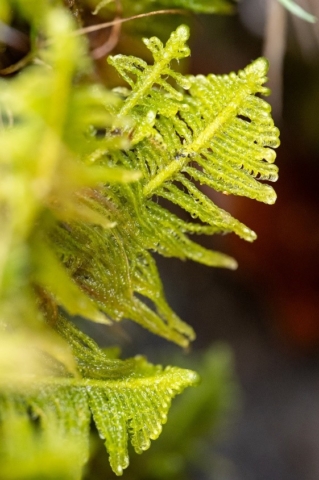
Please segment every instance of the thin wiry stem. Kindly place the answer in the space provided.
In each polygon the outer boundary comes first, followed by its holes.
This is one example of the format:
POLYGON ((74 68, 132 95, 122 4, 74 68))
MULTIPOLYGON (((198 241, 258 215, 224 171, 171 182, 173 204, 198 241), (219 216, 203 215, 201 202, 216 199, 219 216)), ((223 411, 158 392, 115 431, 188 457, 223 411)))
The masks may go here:
POLYGON ((72 35, 81 35, 93 32, 107 28, 119 23, 121 24, 130 21, 151 16, 168 14, 187 15, 190 13, 182 9, 166 9, 164 10, 159 10, 142 14, 140 14, 125 18, 115 19, 111 21, 103 23, 82 28, 77 30, 72 33, 72 35))
MULTIPOLYGON (((91 53, 94 59, 98 59, 103 57, 107 55, 117 45, 121 31, 122 23, 115 23, 111 28, 111 32, 107 40, 100 46, 94 49, 91 53)), ((116 16, 114 20, 118 20, 122 18, 123 10, 121 0, 115 0, 116 6, 116 16)))

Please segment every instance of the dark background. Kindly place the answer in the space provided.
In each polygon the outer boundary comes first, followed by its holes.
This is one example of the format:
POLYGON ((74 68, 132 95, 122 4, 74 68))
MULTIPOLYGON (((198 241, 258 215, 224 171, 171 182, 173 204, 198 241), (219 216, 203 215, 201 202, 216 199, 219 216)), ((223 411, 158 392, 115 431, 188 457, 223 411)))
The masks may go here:
MULTIPOLYGON (((238 272, 211 271, 195 265, 165 265, 166 288, 169 294, 179 289, 178 300, 183 318, 195 326, 198 336, 195 348, 217 339, 226 340, 233 347, 238 375, 244 396, 243 407, 221 449, 233 464, 234 470, 225 477, 232 480, 317 480, 319 476, 319 211, 319 34, 319 27, 295 19, 286 14, 286 32, 274 30, 275 45, 279 45, 281 35, 287 39, 281 72, 269 70, 273 89, 282 87, 282 97, 275 95, 274 112, 277 124, 281 130, 281 146, 278 151, 277 163, 280 170, 280 179, 275 187, 279 198, 274 206, 261 205, 246 199, 227 198, 227 209, 257 232, 258 238, 253 246, 231 236, 211 241, 211 245, 233 255, 239 262, 238 272)), ((243 0, 239 6, 239 15, 232 17, 201 17, 193 44, 191 67, 194 73, 225 73, 242 68, 253 59, 262 54, 266 41, 264 34, 267 2, 243 0)), ((318 9, 319 4, 308 2, 308 6, 318 9)))

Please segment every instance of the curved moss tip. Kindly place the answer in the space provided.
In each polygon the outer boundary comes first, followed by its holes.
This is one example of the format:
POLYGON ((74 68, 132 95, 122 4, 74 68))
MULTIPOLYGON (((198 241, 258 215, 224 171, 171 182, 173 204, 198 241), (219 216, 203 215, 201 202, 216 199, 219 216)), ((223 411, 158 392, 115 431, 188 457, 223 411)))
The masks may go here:
POLYGON ((263 57, 260 57, 255 60, 249 65, 248 64, 247 70, 251 70, 252 71, 260 76, 265 76, 267 73, 269 69, 269 62, 267 58, 263 57))
POLYGON ((213 264, 212 265, 212 266, 230 269, 231 270, 235 270, 238 268, 238 264, 236 260, 234 258, 224 254, 220 254, 219 252, 218 257, 218 261, 213 264))
POLYGON ((197 386, 201 383, 201 379, 200 375, 196 372, 191 370, 187 370, 183 372, 186 374, 187 374, 187 380, 190 386, 197 386))
POLYGON ((277 198, 277 195, 275 191, 272 187, 269 186, 268 193, 265 199, 265 203, 271 205, 272 205, 276 202, 277 198))
POLYGON ((232 270, 236 270, 238 267, 237 261, 233 258, 225 254, 218 252, 210 251, 210 257, 207 262, 204 263, 212 267, 222 268, 226 268, 232 270))
POLYGON ((236 260, 234 258, 230 257, 228 257, 227 264, 225 265, 226 267, 227 268, 231 270, 236 270, 238 268, 238 264, 236 260))
POLYGON ((184 24, 182 24, 177 28, 175 33, 176 33, 179 38, 184 41, 188 40, 188 39, 190 35, 190 30, 188 26, 184 24))
POLYGON ((243 230, 239 236, 245 240, 249 242, 252 242, 256 240, 257 238, 257 234, 252 230, 245 226, 244 226, 243 230))

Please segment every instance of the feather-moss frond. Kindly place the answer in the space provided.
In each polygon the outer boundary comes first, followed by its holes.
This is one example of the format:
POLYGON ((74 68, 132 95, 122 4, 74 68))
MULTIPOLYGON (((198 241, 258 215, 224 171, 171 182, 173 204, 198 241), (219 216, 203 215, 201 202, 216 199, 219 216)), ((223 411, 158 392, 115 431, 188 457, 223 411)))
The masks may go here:
POLYGON ((109 59, 131 87, 110 93, 100 86, 87 86, 83 73, 87 66, 82 56, 75 53, 86 51, 83 41, 71 35, 71 21, 58 9, 47 19, 49 44, 40 54, 49 67, 34 66, 9 82, 3 82, 0 98, 3 112, 9 110, 13 121, 0 132, 4 165, 15 165, 15 177, 7 172, 2 179, 5 186, 11 177, 20 196, 5 196, 6 207, 12 214, 4 223, 8 228, 5 265, 12 285, 19 285, 15 274, 26 273, 24 281, 39 292, 74 315, 79 314, 96 321, 131 319, 155 333, 184 346, 195 337, 193 330, 178 317, 167 304, 152 252, 194 260, 208 265, 235 268, 236 262, 227 256, 204 248, 191 239, 192 235, 233 232, 250 241, 255 238, 254 232, 215 204, 199 185, 205 185, 223 193, 244 195, 268 203, 275 201, 274 189, 260 181, 277 179, 274 148, 278 145, 278 131, 273 125, 268 104, 257 95, 269 93, 264 85, 268 62, 261 58, 237 75, 199 77, 185 76, 173 69, 173 62, 189 55, 187 43, 189 28, 181 25, 164 45, 157 37, 143 40, 154 56, 153 66, 138 58, 119 55, 109 59), (179 217, 157 201, 161 198, 174 203, 194 219, 179 217), (18 270, 12 270, 12 253, 23 261, 18 270), (84 80, 72 86, 76 75, 84 80), (20 249, 28 251, 28 255, 19 255, 20 249))
POLYGON ((181 26, 173 34, 165 46, 156 37, 144 41, 154 56, 154 64, 150 66, 140 59, 120 55, 109 59, 132 89, 117 89, 121 105, 110 109, 111 114, 119 121, 129 116, 134 123, 121 128, 114 125, 107 131, 107 140, 126 133, 131 142, 130 149, 105 152, 95 163, 110 167, 120 166, 128 170, 140 171, 144 178, 131 184, 102 187, 99 191, 92 191, 85 199, 115 222, 113 229, 92 228, 83 223, 69 226, 56 225, 50 234, 55 248, 61 248, 60 257, 76 282, 98 305, 99 309, 114 319, 131 318, 152 331, 183 345, 193 338, 193 333, 169 308, 163 295, 155 264, 149 251, 155 251, 167 256, 192 259, 208 265, 235 268, 236 262, 227 256, 204 248, 191 240, 190 235, 234 232, 246 240, 252 241, 256 237, 255 233, 214 203, 199 185, 204 185, 222 193, 242 195, 272 204, 276 197, 274 189, 263 181, 276 181, 278 175, 273 148, 279 146, 279 133, 272 120, 269 106, 260 96, 270 93, 264 86, 268 65, 265 59, 259 59, 237 74, 202 77, 184 76, 172 70, 171 60, 187 56, 189 51, 185 44, 189 34, 187 26, 181 26), (194 221, 179 217, 157 202, 161 197, 181 207, 194 221), (83 262, 80 255, 84 247, 86 252, 83 262), (106 254, 96 256, 97 250, 106 254), (150 308, 149 300, 155 308, 150 308))
MULTIPOLYGON (((274 190, 264 180, 274 181, 277 177, 273 147, 279 146, 278 133, 271 117, 269 105, 257 95, 269 93, 263 85, 266 79, 267 63, 263 58, 258 60, 239 73, 226 76, 185 76, 174 71, 171 63, 190 54, 186 44, 189 34, 187 26, 180 26, 171 36, 166 45, 155 37, 144 41, 154 56, 154 64, 150 65, 138 58, 120 55, 109 59, 132 89, 121 89, 112 102, 105 102, 108 120, 104 125, 106 132, 98 146, 85 156, 80 167, 85 169, 86 188, 75 188, 73 206, 78 216, 72 215, 67 203, 59 198, 43 216, 46 226, 43 238, 36 233, 33 240, 37 252, 47 250, 46 256, 51 261, 52 269, 43 269, 41 264, 35 269, 34 282, 50 294, 72 314, 82 313, 90 318, 102 321, 100 312, 104 312, 106 319, 120 320, 126 318, 132 319, 153 332, 184 346, 195 337, 193 330, 179 319, 166 302, 158 272, 151 252, 195 260, 208 265, 235 268, 236 262, 227 256, 204 248, 191 240, 191 235, 234 232, 249 241, 255 239, 255 233, 214 203, 199 185, 205 185, 223 193, 243 195, 272 204, 275 199, 274 190), (184 210, 194 221, 177 216, 158 202, 159 197, 168 200, 184 210), (95 172, 101 176, 94 187, 87 179, 95 172), (129 142, 126 148, 117 148, 113 142, 125 142, 129 142), (111 172, 120 174, 113 181, 105 179, 111 172), (62 285, 69 285, 67 289, 58 288, 62 285)), ((88 97, 79 90, 74 100, 75 105, 87 105, 88 97)), ((79 135, 78 120, 72 118, 70 142, 79 135)), ((93 141, 99 142, 94 134, 93 141)))
MULTIPOLYGON (((163 254, 195 259, 209 265, 233 267, 235 263, 226 256, 205 250, 190 241, 186 234, 199 233, 205 234, 234 232, 250 242, 256 238, 255 233, 215 204, 199 185, 209 187, 224 194, 233 194, 245 196, 270 204, 274 203, 276 196, 273 188, 263 181, 276 181, 278 176, 274 150, 279 144, 279 132, 271 118, 271 107, 259 96, 270 94, 264 85, 269 64, 262 57, 237 74, 233 73, 229 75, 187 76, 184 81, 178 76, 178 86, 163 87, 162 75, 169 75, 169 69, 166 64, 162 70, 156 69, 157 76, 152 74, 158 64, 154 55, 154 67, 140 65, 137 69, 132 57, 115 56, 109 62, 116 67, 124 79, 128 80, 132 90, 123 92, 124 104, 118 111, 119 115, 130 113, 136 124, 128 130, 134 147, 121 155, 108 157, 111 163, 124 165, 128 168, 133 165, 143 173, 143 180, 127 188, 134 201, 129 198, 139 222, 143 224, 151 248, 163 254), (187 221, 179 218, 157 203, 159 196, 184 209, 196 222, 187 221), (138 106, 131 99, 142 98, 138 106), (142 80, 152 78, 153 83, 142 80)), ((188 28, 181 25, 174 34, 183 43, 188 36, 188 28)), ((171 59, 171 46, 163 48, 162 58, 171 59)), ((154 54, 154 45, 158 45, 158 39, 152 39, 146 43, 154 54)))
MULTIPOLYGON (((48 355, 43 355, 43 360, 46 364, 46 375, 38 373, 31 381, 28 375, 11 376, 3 379, 0 375, 1 392, 0 397, 0 431, 2 435, 0 450, 0 470, 1 478, 10 478, 10 470, 15 452, 10 451, 14 435, 27 435, 31 453, 33 443, 36 450, 41 442, 44 443, 38 453, 49 454, 52 448, 57 448, 54 436, 61 440, 64 447, 72 452, 72 466, 66 478, 75 479, 81 478, 81 468, 88 458, 89 442, 89 424, 92 417, 109 454, 111 467, 117 475, 121 475, 129 463, 128 442, 130 440, 136 452, 141 453, 150 447, 151 440, 155 440, 160 434, 173 398, 187 387, 197 383, 198 377, 194 372, 176 367, 162 367, 149 364, 143 357, 125 360, 112 359, 90 339, 60 315, 56 323, 57 331, 69 341, 78 367, 77 373, 73 374, 64 368, 63 364, 48 355)), ((23 471, 27 465, 34 468, 31 459, 20 453, 23 471)))

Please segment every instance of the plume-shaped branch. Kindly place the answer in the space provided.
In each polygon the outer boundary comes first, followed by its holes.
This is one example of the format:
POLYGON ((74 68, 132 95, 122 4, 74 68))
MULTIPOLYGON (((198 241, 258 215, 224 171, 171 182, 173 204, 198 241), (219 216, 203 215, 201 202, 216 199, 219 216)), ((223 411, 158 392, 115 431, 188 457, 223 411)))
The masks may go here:
MULTIPOLYGON (((51 373, 44 376, 38 374, 30 384, 27 376, 25 384, 23 375, 15 379, 14 374, 5 384, 5 393, 0 394, 0 430, 10 437, 14 432, 7 431, 9 426, 14 428, 14 418, 16 423, 16 428, 20 428, 22 419, 29 424, 30 436, 36 427, 31 425, 35 419, 40 422, 43 442, 51 442, 53 434, 64 440, 65 446, 73 445, 76 455, 73 459, 73 473, 69 478, 80 478, 82 465, 88 460, 89 421, 92 415, 100 435, 104 439, 106 448, 109 454, 111 467, 120 476, 129 463, 127 447, 129 438, 137 454, 141 453, 150 447, 150 442, 158 437, 166 420, 171 400, 185 388, 197 383, 198 377, 194 372, 174 367, 163 368, 149 364, 141 357, 124 361, 108 358, 107 354, 99 349, 96 344, 59 315, 56 327, 60 334, 69 340, 81 375, 73 376, 59 364, 58 370, 56 360, 45 357, 47 365, 51 367, 51 373)), ((0 448, 1 470, 3 475, 11 461, 8 449, 8 439, 4 439, 0 448)))
MULTIPOLYGON (((133 165, 143 173, 142 192, 139 184, 128 188, 134 190, 134 208, 139 220, 145 227, 144 232, 151 231, 148 246, 164 254, 191 258, 210 265, 234 267, 236 262, 223 255, 206 251, 192 243, 184 234, 191 233, 217 233, 234 232, 246 240, 253 241, 256 237, 254 232, 213 203, 211 199, 203 193, 198 184, 205 185, 225 194, 243 195, 267 203, 274 203, 276 196, 274 190, 260 181, 266 180, 275 181, 277 177, 277 168, 274 164, 275 152, 271 149, 279 145, 279 133, 270 115, 271 107, 257 95, 266 95, 270 92, 264 86, 268 65, 266 59, 260 58, 236 75, 187 77, 189 90, 180 93, 182 99, 175 97, 155 87, 151 94, 142 99, 139 105, 130 110, 136 123, 129 135, 139 138, 133 149, 112 161, 120 162, 128 168, 133 165), (185 222, 151 200, 162 197, 176 204, 191 215, 197 222, 185 222), (150 237, 157 237, 155 244, 150 237), (142 195, 144 200, 136 201, 142 195), (149 219, 143 222, 142 217, 149 219)), ((122 73, 125 57, 111 59, 111 63, 122 73)), ((131 106, 131 98, 136 94, 132 92, 125 92, 124 109, 126 104, 131 106)), ((125 79, 134 61, 131 56, 126 64, 125 79)), ((138 76, 139 72, 134 68, 132 73, 138 76)))
MULTIPOLYGON (((265 59, 259 59, 237 75, 198 77, 173 75, 169 61, 188 52, 184 44, 188 36, 188 29, 184 25, 174 33, 164 48, 157 38, 147 42, 154 55, 154 65, 149 67, 140 60, 132 57, 117 56, 109 60, 129 81, 133 91, 121 91, 122 104, 110 108, 114 118, 121 118, 129 112, 135 123, 124 127, 132 141, 130 150, 110 150, 93 160, 95 168, 122 168, 132 172, 140 171, 144 178, 134 183, 102 186, 78 194, 86 207, 113 224, 111 229, 82 222, 54 223, 48 231, 50 244, 77 285, 111 319, 130 318, 153 332, 184 346, 194 337, 193 330, 182 322, 167 305, 154 261, 149 252, 156 251, 164 255, 192 259, 208 265, 236 268, 236 262, 227 256, 204 248, 190 240, 189 235, 234 232, 249 241, 255 240, 255 233, 215 204, 198 186, 202 184, 227 194, 243 195, 268 203, 275 202, 275 194, 272 188, 260 181, 277 179, 277 167, 273 165, 275 154, 271 147, 278 147, 278 129, 274 126, 269 105, 256 95, 269 94, 264 85, 268 65, 265 59), (160 197, 176 204, 197 221, 179 218, 156 201, 160 197), (162 77, 168 74, 179 81, 179 87, 168 84, 162 77)), ((112 126, 105 136, 108 142, 117 137, 121 130, 112 126)))

